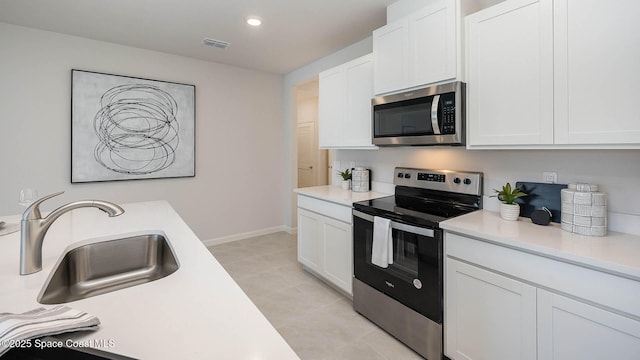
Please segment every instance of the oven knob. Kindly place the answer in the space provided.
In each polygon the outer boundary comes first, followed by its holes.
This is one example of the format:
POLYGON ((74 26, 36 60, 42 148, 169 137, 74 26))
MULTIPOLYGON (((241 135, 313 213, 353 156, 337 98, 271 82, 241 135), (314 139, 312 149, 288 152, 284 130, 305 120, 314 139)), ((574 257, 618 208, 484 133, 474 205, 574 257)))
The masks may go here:
POLYGON ((405 179, 410 179, 411 178, 411 174, 410 173, 406 173, 404 176, 405 179))
POLYGON ((453 181, 455 184, 459 184, 461 183, 461 179, 457 177, 456 178, 455 177, 453 181))
POLYGON ((469 178, 465 178, 464 180, 464 184, 469 185, 471 184, 471 180, 469 178))
POLYGON ((420 289, 422 288, 422 284, 421 280, 420 280, 416 278, 416 279, 413 280, 413 284, 415 288, 420 289))
POLYGON ((403 178, 404 176, 404 174, 402 173, 398 173, 397 177, 399 178, 403 178))

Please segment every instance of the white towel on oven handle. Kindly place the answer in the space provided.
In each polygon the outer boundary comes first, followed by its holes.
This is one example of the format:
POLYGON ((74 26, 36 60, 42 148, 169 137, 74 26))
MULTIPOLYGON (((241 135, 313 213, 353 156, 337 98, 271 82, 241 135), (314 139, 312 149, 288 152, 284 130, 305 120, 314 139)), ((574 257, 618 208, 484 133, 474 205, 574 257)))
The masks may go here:
POLYGON ((374 216, 373 236, 372 249, 371 262, 375 265, 383 268, 387 268, 389 264, 393 264, 393 245, 391 223, 390 219, 374 216))

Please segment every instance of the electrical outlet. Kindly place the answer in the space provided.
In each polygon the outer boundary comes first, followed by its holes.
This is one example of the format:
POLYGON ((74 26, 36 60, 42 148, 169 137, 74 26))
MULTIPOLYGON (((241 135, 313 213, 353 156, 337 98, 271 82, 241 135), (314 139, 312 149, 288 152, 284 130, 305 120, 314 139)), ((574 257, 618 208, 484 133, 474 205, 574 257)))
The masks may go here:
POLYGON ((557 183, 557 173, 555 172, 543 172, 543 182, 547 183, 551 183, 553 184, 557 183))
POLYGON ((356 163, 355 161, 351 161, 349 167, 350 169, 354 169, 356 167, 356 163))

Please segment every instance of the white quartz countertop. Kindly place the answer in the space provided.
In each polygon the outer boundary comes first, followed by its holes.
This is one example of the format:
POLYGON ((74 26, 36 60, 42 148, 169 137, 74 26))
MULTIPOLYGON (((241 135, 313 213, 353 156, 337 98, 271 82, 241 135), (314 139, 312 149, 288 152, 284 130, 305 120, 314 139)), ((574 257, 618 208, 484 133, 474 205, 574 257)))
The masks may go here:
POLYGON ((367 192, 354 192, 350 190, 345 190, 337 186, 327 185, 323 186, 320 186, 294 189, 294 192, 303 195, 351 207, 354 202, 369 200, 377 198, 389 196, 394 194, 383 193, 371 191, 367 192))
POLYGON ((553 223, 547 226, 534 225, 529 218, 521 218, 517 221, 507 221, 500 218, 499 213, 481 210, 440 222, 440 227, 448 231, 458 233, 512 248, 596 269, 640 281, 640 236, 611 232, 606 237, 594 237, 575 234, 562 230, 559 224, 553 223))
MULTIPOLYGON (((97 316, 101 322, 100 329, 95 332, 74 333, 70 338, 81 340, 112 340, 113 346, 102 350, 142 359, 299 359, 295 353, 168 203, 164 201, 124 204, 125 213, 118 217, 110 218, 97 209, 85 208, 72 211, 62 216, 53 224, 45 238, 43 248, 43 271, 25 276, 19 276, 19 232, 0 237, 0 312, 18 313, 44 306, 37 302, 37 296, 57 260, 71 244, 91 238, 108 238, 114 235, 145 231, 165 233, 177 257, 180 267, 176 272, 164 278, 148 283, 85 299, 66 303, 71 307, 97 316)), ((0 217, 0 221, 17 222, 19 217, 0 217)))

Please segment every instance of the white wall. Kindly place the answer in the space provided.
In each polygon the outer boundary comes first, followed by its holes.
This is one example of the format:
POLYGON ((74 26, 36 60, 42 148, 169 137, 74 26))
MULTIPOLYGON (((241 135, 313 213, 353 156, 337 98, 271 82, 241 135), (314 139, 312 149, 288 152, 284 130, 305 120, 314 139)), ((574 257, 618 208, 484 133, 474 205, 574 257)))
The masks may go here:
POLYGON ((296 128, 294 112, 295 93, 293 87, 317 76, 320 72, 342 64, 349 61, 372 52, 372 38, 368 37, 334 53, 302 67, 284 76, 284 112, 285 116, 287 145, 289 157, 288 162, 290 170, 286 181, 285 204, 291 204, 288 206, 284 205, 284 216, 287 227, 296 227, 296 203, 297 199, 292 190, 296 187, 297 181, 297 155, 295 137, 296 128))
MULTIPOLYGON (((640 192, 637 188, 640 177, 640 150, 492 150, 467 150, 463 148, 431 147, 416 148, 412 147, 400 147, 396 148, 383 148, 373 151, 337 150, 334 155, 334 161, 341 161, 344 165, 354 160, 357 166, 364 166, 371 169, 372 181, 387 184, 393 184, 393 168, 399 166, 432 169, 442 169, 480 171, 484 173, 484 194, 488 196, 493 194, 495 189, 507 182, 525 181, 542 182, 542 173, 546 171, 558 172, 558 183, 583 182, 597 184, 608 196, 609 217, 611 230, 640 234, 640 192)), ((490 202, 498 200, 485 198, 485 207, 494 210, 497 206, 490 202)))
POLYGON ((41 195, 61 190, 67 191, 63 196, 48 201, 43 208, 48 211, 63 203, 84 198, 95 198, 123 202, 163 199, 169 200, 201 239, 212 239, 282 226, 285 222, 281 209, 285 208, 284 194, 289 175, 289 160, 283 110, 283 76, 249 70, 162 53, 0 23, 0 155, 0 215, 19 214, 23 209, 17 205, 19 188, 35 187, 41 195), (70 72, 71 68, 192 84, 196 84, 196 178, 129 181, 105 183, 70 184, 70 72))

